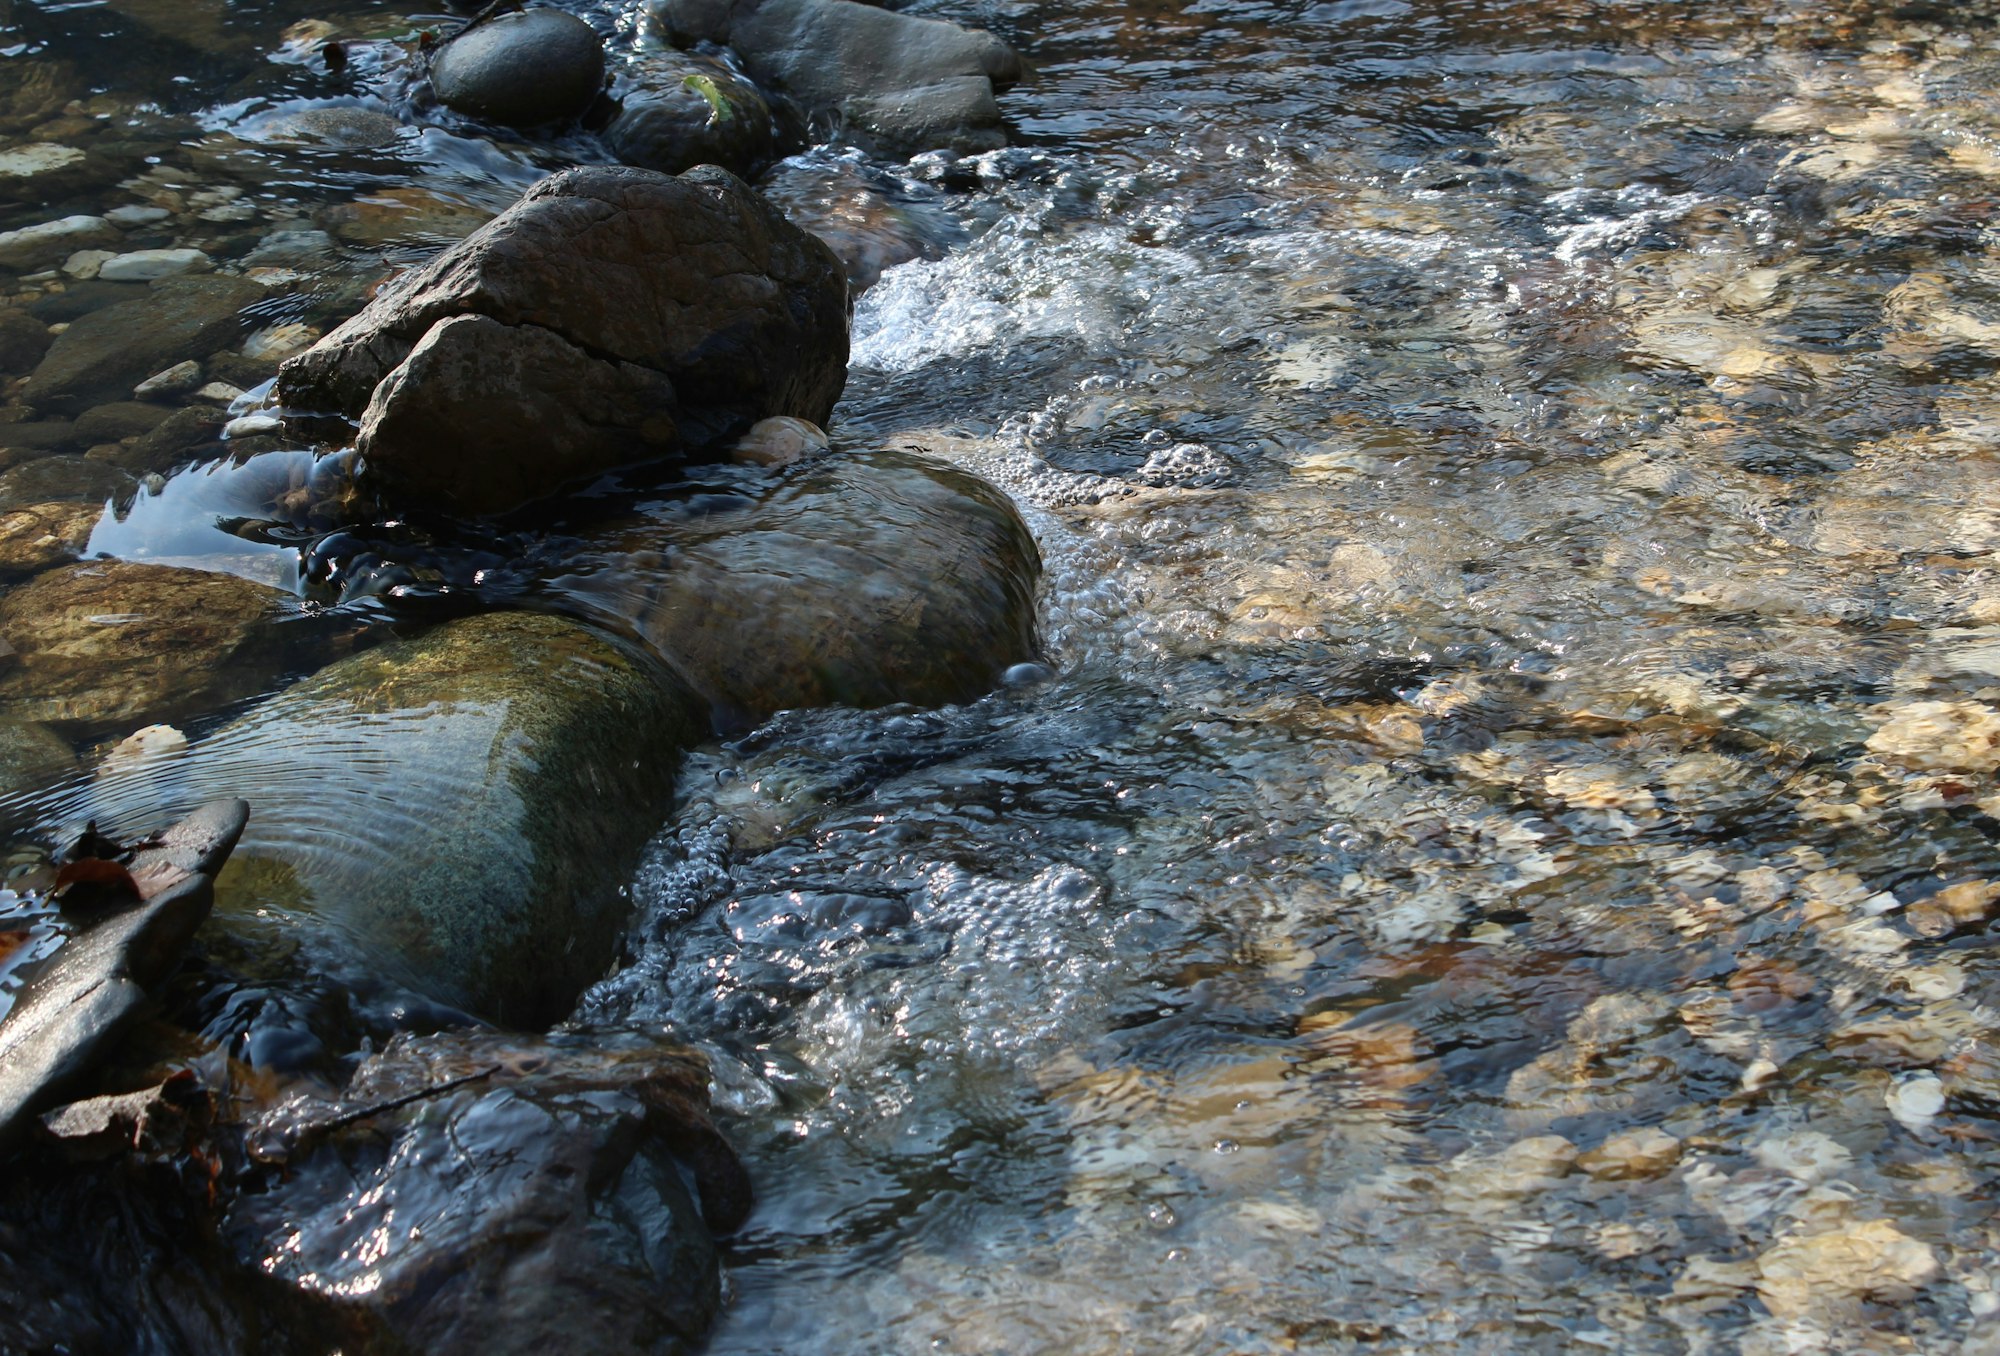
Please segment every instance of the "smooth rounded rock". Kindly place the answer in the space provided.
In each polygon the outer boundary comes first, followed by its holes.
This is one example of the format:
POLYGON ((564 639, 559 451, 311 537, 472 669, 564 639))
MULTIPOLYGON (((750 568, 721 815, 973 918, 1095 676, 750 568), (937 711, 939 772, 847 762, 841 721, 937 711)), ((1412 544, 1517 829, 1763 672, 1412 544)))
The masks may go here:
POLYGON ((828 458, 782 480, 752 507, 624 532, 561 586, 629 626, 688 678, 726 724, 751 723, 781 709, 835 704, 866 707, 902 702, 929 705, 968 700, 988 692, 1011 666, 1034 658, 1034 592, 1041 562, 1031 536, 1006 497, 984 482, 939 462, 887 452, 828 458))
POLYGON ((631 83, 621 94, 619 111, 601 134, 606 145, 623 163, 676 174, 698 164, 715 164, 746 176, 770 162, 776 148, 771 110, 756 88, 719 65, 676 53, 648 57, 635 65, 625 79, 631 83))
POLYGON ((513 127, 530 127, 576 119, 591 103, 603 87, 605 64, 601 41, 588 23, 560 10, 532 9, 477 22, 446 42, 430 63, 431 83, 438 98, 450 108, 465 115, 513 127))
MULTIPOLYGON (((557 1020, 613 959, 630 908, 619 889, 670 804, 680 752, 708 731, 694 696, 643 654, 578 622, 541 614, 497 613, 459 619, 417 638, 365 650, 294 684, 194 745, 169 767, 103 777, 92 790, 91 815, 111 825, 146 804, 197 804, 225 786, 259 788, 255 826, 239 853, 245 871, 259 862, 294 884, 287 926, 328 968, 357 967, 498 1023, 537 1028, 557 1020)), ((224 880, 220 913, 248 924, 286 902, 224 880)))

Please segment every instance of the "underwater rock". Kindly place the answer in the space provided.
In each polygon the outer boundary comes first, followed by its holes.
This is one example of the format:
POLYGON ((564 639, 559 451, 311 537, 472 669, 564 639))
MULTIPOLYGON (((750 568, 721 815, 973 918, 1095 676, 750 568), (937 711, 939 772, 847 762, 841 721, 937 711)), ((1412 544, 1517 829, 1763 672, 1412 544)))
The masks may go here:
POLYGON ((285 1172, 266 1191, 240 1196, 225 1227, 246 1264, 361 1313, 388 1346, 442 1356, 569 1351, 680 1353, 696 1345, 720 1307, 718 1262, 710 1234, 736 1228, 749 1208, 749 1179, 708 1116, 708 1070, 695 1053, 632 1036, 536 1037, 468 1032, 397 1039, 365 1061, 337 1100, 303 1098, 275 1109, 250 1134, 251 1153, 283 1162, 285 1172), (684 1164, 699 1196, 699 1209, 683 1181, 684 1164))
POLYGON ((35 504, 0 512, 0 580, 29 576, 80 557, 102 512, 101 504, 75 502, 54 502, 35 504))
POLYGON ((752 173, 772 160, 776 144, 772 112, 759 91, 718 63, 703 62, 681 53, 646 56, 630 68, 636 85, 620 97, 619 110, 601 134, 606 146, 624 163, 675 175, 699 164, 716 164, 742 176, 752 173))
POLYGON ((40 411, 69 414, 88 406, 126 398, 138 384, 183 359, 203 357, 227 345, 232 347, 246 327, 239 316, 244 307, 266 295, 264 288, 251 280, 224 276, 166 279, 130 300, 108 305, 77 318, 54 342, 21 391, 24 402, 40 411))
POLYGON ((31 370, 40 360, 54 340, 46 324, 21 309, 9 306, 0 309, 0 375, 17 375, 31 370))
POLYGON ((108 1045, 122 1035, 145 1001, 145 991, 170 973, 212 904, 214 876, 239 838, 249 813, 247 803, 236 799, 203 806, 143 845, 125 865, 140 897, 116 906, 73 936, 24 990, 0 1026, 0 1145, 6 1145, 25 1128, 30 1117, 60 1100, 91 1068, 108 1045))
POLYGON ((588 23, 559 9, 535 8, 476 21, 445 42, 430 61, 431 84, 439 100, 461 114, 521 129, 569 121, 581 115, 603 88, 605 64, 601 41, 588 23))
POLYGON ((737 179, 709 166, 676 178, 640 169, 594 167, 563 172, 537 184, 513 207, 403 280, 279 371, 279 398, 293 412, 360 419, 358 490, 386 501, 423 503, 479 514, 509 510, 595 471, 706 446, 777 413, 824 423, 845 382, 847 294, 837 259, 737 179), (517 385, 519 378, 553 360, 563 380, 517 385), (437 329, 471 316, 479 328, 439 338, 437 329))
POLYGON ((75 252, 119 241, 120 232, 101 216, 73 215, 63 218, 0 233, 0 267, 22 272, 59 262, 75 252))
POLYGON ((886 270, 916 259, 943 259, 952 244, 964 241, 965 231, 942 210, 897 199, 856 166, 843 160, 828 164, 800 156, 777 167, 758 186, 794 223, 827 243, 844 264, 850 288, 857 295, 875 284, 886 270))
POLYGON ((13 659, 0 673, 0 718, 48 722, 70 733, 87 733, 209 711, 262 690, 284 669, 290 640, 308 638, 302 622, 288 629, 275 624, 297 610, 290 594, 234 576, 149 564, 99 560, 53 569, 8 592, 0 602, 0 639, 13 649, 13 659))
POLYGON ((752 722, 780 709, 835 704, 866 707, 902 702, 931 705, 972 699, 990 690, 1009 666, 1034 656, 1034 591, 1041 563, 1032 538, 1005 494, 950 466, 896 453, 834 457, 799 469, 752 506, 621 534, 615 547, 563 586, 633 629, 682 673, 726 723, 752 722))
MULTIPOLYGON (((302 912, 289 930, 319 946, 330 968, 360 962, 425 995, 495 1021, 531 1028, 558 1020, 615 956, 629 908, 619 889, 671 800, 680 751, 708 732, 694 697, 643 655, 575 621, 540 614, 496 613, 458 619, 415 639, 384 644, 342 660, 276 694, 192 747, 169 767, 101 777, 90 812, 107 825, 150 800, 193 804, 230 785, 264 788, 239 864, 269 861, 295 877, 302 912)), ((222 916, 236 900, 225 881, 222 916)), ((242 906, 259 910, 272 902, 250 897, 242 906)))
POLYGON ((997 149, 1007 144, 995 95, 1015 85, 1024 73, 1020 57, 995 35, 937 19, 921 18, 847 0, 649 0, 648 13, 678 46, 706 40, 738 51, 753 79, 797 101, 813 113, 838 115, 848 134, 883 151, 903 155, 940 148, 970 153, 997 149))

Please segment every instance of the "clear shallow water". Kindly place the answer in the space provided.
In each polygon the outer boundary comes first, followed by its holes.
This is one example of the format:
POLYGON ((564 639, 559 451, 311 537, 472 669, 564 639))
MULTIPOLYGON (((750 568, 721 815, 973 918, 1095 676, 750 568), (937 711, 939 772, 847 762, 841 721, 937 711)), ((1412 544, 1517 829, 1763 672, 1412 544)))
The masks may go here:
MULTIPOLYGON (((718 1351, 1617 1350, 1986 1350, 1993 1313, 1996 971, 1986 917, 2000 888, 2000 580, 1991 563, 2000 291, 1989 218, 2000 149, 2000 65, 1986 8, 1369 3, 936 7, 1001 29, 1038 68, 1005 102, 1021 142, 935 187, 935 164, 867 170, 951 224, 949 252, 891 269, 861 300, 837 441, 919 448, 988 476, 1020 501, 1042 543, 1048 676, 949 712, 797 713, 700 756, 633 892, 641 913, 630 965, 585 997, 578 1022, 671 1030, 705 1045, 762 1203, 733 1248, 718 1351)), ((493 148, 437 128, 361 157, 276 149, 268 210, 305 214, 415 178, 450 201, 493 207, 564 148, 493 148)), ((223 10, 253 55, 167 110, 225 124, 246 83, 292 97, 317 87, 259 57, 295 14, 223 10)), ((341 240, 297 314, 434 239, 341 240)))

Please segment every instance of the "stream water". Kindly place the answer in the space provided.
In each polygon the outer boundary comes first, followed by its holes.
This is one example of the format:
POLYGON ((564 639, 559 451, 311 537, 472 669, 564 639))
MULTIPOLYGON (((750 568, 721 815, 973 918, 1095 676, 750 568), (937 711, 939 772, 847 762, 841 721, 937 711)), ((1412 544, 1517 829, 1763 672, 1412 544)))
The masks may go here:
MULTIPOLYGON (((776 171, 788 193, 845 192, 927 248, 860 295, 836 443, 916 449, 986 476, 1022 505, 1044 553, 1044 667, 963 708, 793 712, 691 758, 681 803, 630 886, 640 915, 628 964, 584 996, 578 1023, 668 1031, 702 1046, 761 1203, 726 1255, 729 1300, 712 1352, 2000 1350, 1994 1184, 2000 1165, 2000 846, 2000 231, 2000 44, 1990 5, 1576 0, 937 0, 930 11, 1000 31, 1036 69, 1003 103, 1016 144, 976 160, 887 163, 824 147, 776 171)), ((331 106, 283 44, 297 19, 406 32, 405 10, 322 15, 285 3, 14 5, 8 79, 73 81, 81 115, 162 143, 150 181, 183 197, 225 181, 251 215, 215 227, 217 255, 245 254, 280 221, 349 223, 306 263, 292 314, 331 309, 589 147, 492 143, 452 127, 407 128, 365 149, 259 138, 301 97, 331 106)))

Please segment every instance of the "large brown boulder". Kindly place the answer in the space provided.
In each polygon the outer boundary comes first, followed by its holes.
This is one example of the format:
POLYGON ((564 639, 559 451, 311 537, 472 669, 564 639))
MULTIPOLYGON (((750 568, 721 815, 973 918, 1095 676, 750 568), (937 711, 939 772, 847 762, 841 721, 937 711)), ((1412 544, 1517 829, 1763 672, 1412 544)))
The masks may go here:
POLYGON ((443 507, 469 513, 503 512, 611 467, 707 449, 769 415, 792 415, 824 424, 845 383, 848 299, 841 264, 824 244, 797 228, 737 178, 708 166, 677 177, 627 167, 585 167, 545 179, 495 220, 413 273, 280 371, 278 395, 293 413, 341 415, 360 422, 357 490, 387 502, 443 507))

